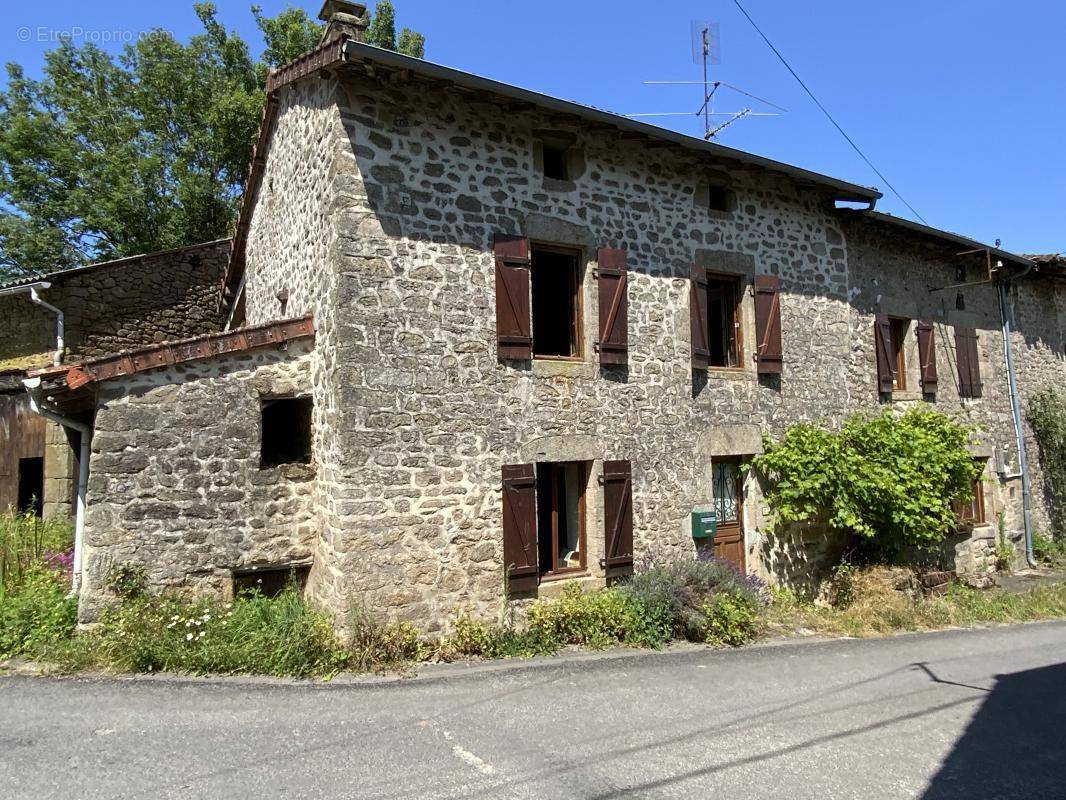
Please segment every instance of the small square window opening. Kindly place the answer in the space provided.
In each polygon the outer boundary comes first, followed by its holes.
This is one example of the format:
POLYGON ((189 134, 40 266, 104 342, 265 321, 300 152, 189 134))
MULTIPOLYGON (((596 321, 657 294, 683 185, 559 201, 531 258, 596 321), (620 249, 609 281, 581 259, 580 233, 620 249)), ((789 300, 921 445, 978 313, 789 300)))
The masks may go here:
POLYGON ((537 492, 537 529, 539 570, 541 575, 552 575, 583 570, 586 565, 585 538, 585 490, 588 474, 587 464, 583 462, 563 462, 559 463, 541 463, 536 466, 537 492))
POLYGON ((567 148, 546 143, 542 145, 543 157, 543 175, 547 178, 564 181, 569 180, 568 153, 567 148))
POLYGON ((261 423, 262 439, 260 468, 267 468, 287 464, 306 464, 312 461, 312 420, 313 402, 311 397, 262 398, 261 423))
POLYGON ((554 358, 575 359, 581 357, 581 337, 580 256, 579 251, 533 245, 531 267, 533 356, 537 358, 554 358))
POLYGON ((741 294, 740 278, 709 275, 707 294, 709 351, 709 366, 733 368, 740 366, 740 322, 739 305, 741 294))
POLYGON ((234 571, 232 579, 234 597, 255 592, 267 597, 277 597, 291 586, 299 593, 303 592, 307 582, 310 566, 305 564, 278 567, 270 566, 260 568, 234 571))
POLYGON ((708 210, 718 212, 733 212, 735 205, 735 196, 733 192, 724 186, 718 185, 711 183, 708 188, 708 210))

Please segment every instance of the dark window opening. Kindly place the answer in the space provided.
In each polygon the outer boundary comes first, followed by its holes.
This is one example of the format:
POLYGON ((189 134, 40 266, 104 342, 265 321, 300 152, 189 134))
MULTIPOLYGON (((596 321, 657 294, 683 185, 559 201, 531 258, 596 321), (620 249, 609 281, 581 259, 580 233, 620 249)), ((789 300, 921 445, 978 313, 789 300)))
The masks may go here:
POLYGON ((890 319, 891 336, 890 345, 893 358, 893 390, 902 391, 906 389, 906 374, 905 339, 909 323, 907 319, 894 318, 890 319))
POLYGON ((44 462, 44 457, 19 458, 18 467, 18 485, 17 508, 23 512, 29 512, 38 517, 43 516, 44 462))
POLYGON ((542 148, 543 156, 543 174, 547 178, 565 181, 569 180, 568 157, 568 150, 564 147, 547 144, 543 144, 542 148))
POLYGON ((263 398, 262 403, 262 431, 261 468, 293 463, 310 463, 312 458, 312 414, 313 406, 311 397, 294 398, 263 398))
POLYGON ((723 186, 714 184, 710 184, 708 188, 708 209, 712 211, 723 212, 732 212, 735 207, 735 195, 731 190, 723 186))
POLYGON ((310 565, 291 565, 282 567, 266 567, 234 571, 233 576, 233 597, 254 593, 258 593, 266 597, 276 597, 284 592, 290 586, 301 594, 306 586, 310 565))
POLYGON ((534 357, 563 358, 575 358, 581 356, 580 335, 580 290, 579 257, 577 252, 563 249, 534 246, 532 250, 531 276, 532 292, 532 332, 534 357))
POLYGON ((541 575, 559 574, 585 569, 585 486, 588 473, 584 462, 563 462, 559 463, 541 463, 536 465, 537 493, 537 527, 539 571, 541 575))
POLYGON ((740 363, 739 301, 741 296, 739 279, 716 277, 709 274, 707 292, 708 308, 709 365, 719 367, 738 367, 740 363))

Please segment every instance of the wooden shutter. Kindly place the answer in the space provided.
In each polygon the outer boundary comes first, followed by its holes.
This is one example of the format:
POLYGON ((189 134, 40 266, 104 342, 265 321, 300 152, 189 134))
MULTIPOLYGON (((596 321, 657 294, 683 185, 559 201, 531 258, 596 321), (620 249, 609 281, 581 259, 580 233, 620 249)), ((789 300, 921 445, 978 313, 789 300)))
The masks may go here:
POLYGON ((502 359, 527 360, 532 358, 531 312, 530 305, 530 255, 529 240, 518 236, 497 234, 494 240, 496 287, 496 310, 498 357, 502 359))
POLYGON ((920 369, 920 380, 923 393, 928 394, 935 394, 937 389, 937 371, 934 328, 933 324, 927 321, 918 321, 916 325, 916 334, 918 342, 918 349, 920 369))
POLYGON ((708 367, 710 358, 708 324, 708 284, 705 269, 694 264, 691 269, 690 292, 690 323, 692 350, 692 368, 702 370, 708 367))
POLYGON ((757 349, 755 353, 758 374, 780 374, 782 370, 782 336, 780 302, 780 280, 777 276, 767 275, 756 275, 754 280, 756 333, 757 349))
POLYGON ((535 466, 531 464, 507 465, 502 466, 504 561, 507 578, 508 592, 522 592, 536 587, 539 581, 537 535, 535 466))
POLYGON ((878 387, 881 393, 892 393, 894 386, 895 354, 892 347, 891 319, 886 314, 877 314, 874 321, 878 387))
POLYGON ((628 345, 627 250, 623 248, 600 248, 597 257, 599 339, 596 344, 601 364, 609 365, 628 364, 628 345))
POLYGON ((605 536, 604 557, 601 561, 601 565, 608 573, 633 566, 633 535, 631 466, 629 461, 618 460, 616 461, 604 461, 601 482, 603 489, 605 536))
POLYGON ((959 373, 959 393, 961 397, 978 398, 982 396, 983 390, 983 384, 981 380, 977 342, 977 333, 974 328, 956 327, 955 332, 957 361, 959 373))

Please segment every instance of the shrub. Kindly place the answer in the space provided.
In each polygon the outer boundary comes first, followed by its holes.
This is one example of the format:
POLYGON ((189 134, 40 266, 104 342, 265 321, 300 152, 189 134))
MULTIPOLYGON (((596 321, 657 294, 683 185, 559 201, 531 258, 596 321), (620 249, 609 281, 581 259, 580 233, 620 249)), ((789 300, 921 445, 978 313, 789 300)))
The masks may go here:
POLYGON ((585 593, 577 583, 566 586, 559 598, 537 601, 528 608, 527 617, 529 629, 536 636, 547 641, 555 640, 565 644, 580 644, 596 649, 627 641, 630 631, 635 628, 641 610, 630 595, 616 588, 609 588, 585 593))
POLYGON ((706 606, 714 607, 714 599, 721 594, 738 598, 738 602, 757 609, 765 605, 768 594, 765 584, 755 577, 742 575, 731 564, 702 556, 695 558, 687 556, 662 559, 650 559, 639 565, 635 573, 625 585, 624 590, 635 600, 641 616, 642 632, 647 639, 640 644, 656 646, 675 636, 696 641, 706 641, 707 617, 706 606))
POLYGON ((1014 545, 1008 540, 1004 539, 1000 539, 997 544, 995 552, 996 567, 997 571, 1007 571, 1011 570, 1016 559, 1016 551, 1014 545))
POLYGON ((968 449, 972 429, 929 409, 913 409, 898 417, 889 411, 872 418, 852 415, 837 434, 806 423, 791 427, 780 442, 765 440, 765 452, 751 463, 766 481, 766 497, 778 523, 827 521, 831 528, 853 534, 878 556, 895 556, 906 547, 931 547, 956 528, 957 520, 951 502, 972 499, 972 485, 979 472, 968 449))
POLYGON ((733 591, 716 594, 701 606, 701 640, 708 643, 732 646, 739 646, 754 640, 758 634, 760 626, 760 610, 749 594, 733 591))
POLYGON ((143 564, 132 562, 125 562, 111 566, 105 579, 106 588, 123 600, 130 600, 144 596, 147 592, 148 583, 146 570, 143 564))
POLYGON ((60 519, 42 520, 30 513, 19 514, 9 513, 0 513, 0 600, 8 593, 18 588, 29 575, 33 566, 49 560, 55 561, 58 568, 63 566, 64 554, 72 549, 73 535, 69 521, 60 519))
POLYGON ((439 640, 434 655, 438 659, 446 661, 469 657, 498 658, 531 657, 541 655, 550 655, 558 651, 561 646, 559 640, 545 634, 544 630, 520 629, 510 625, 489 624, 473 619, 466 613, 458 615, 453 625, 453 632, 439 640))
POLYGON ((1066 558, 1066 540, 1057 541, 1046 534, 1037 531, 1033 536, 1032 544, 1034 557, 1039 561, 1049 565, 1053 565, 1066 558))
POLYGON ((38 564, 31 564, 22 576, 17 588, 13 588, 0 601, 0 657, 26 656, 32 658, 48 658, 56 655, 58 649, 73 636, 76 624, 77 600, 67 597, 69 589, 61 575, 38 564))

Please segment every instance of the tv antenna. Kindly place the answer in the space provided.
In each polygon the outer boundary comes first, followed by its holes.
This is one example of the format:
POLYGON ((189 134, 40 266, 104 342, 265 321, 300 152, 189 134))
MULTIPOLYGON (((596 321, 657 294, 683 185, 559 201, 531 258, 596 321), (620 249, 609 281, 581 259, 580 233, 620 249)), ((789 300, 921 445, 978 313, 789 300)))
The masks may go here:
POLYGON ((745 117, 777 116, 787 110, 767 100, 738 87, 720 80, 710 81, 709 66, 721 64, 719 22, 692 20, 691 25, 691 39, 693 62, 702 66, 702 81, 644 81, 644 85, 698 85, 702 87, 702 103, 695 112, 663 112, 627 114, 629 118, 679 116, 693 116, 702 117, 704 130, 703 138, 709 141, 730 125, 745 117), (716 96, 723 87, 777 110, 777 112, 757 112, 748 106, 737 111, 723 112, 713 110, 716 96), (713 117, 729 117, 724 122, 712 125, 713 117))

